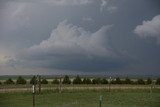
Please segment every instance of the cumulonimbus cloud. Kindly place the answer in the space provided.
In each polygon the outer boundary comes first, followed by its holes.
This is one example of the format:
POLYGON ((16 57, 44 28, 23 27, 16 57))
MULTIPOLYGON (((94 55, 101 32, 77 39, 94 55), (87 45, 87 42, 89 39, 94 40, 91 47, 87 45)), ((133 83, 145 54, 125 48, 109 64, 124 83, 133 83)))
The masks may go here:
POLYGON ((156 15, 158 16, 153 17, 153 19, 149 21, 143 21, 142 25, 139 25, 135 28, 134 33, 138 34, 139 36, 143 38, 150 37, 156 38, 157 42, 157 44, 160 44, 160 15, 156 15))
POLYGON ((36 45, 33 46, 23 51, 16 56, 16 60, 20 62, 21 63, 20 65, 40 67, 51 68, 63 69, 76 70, 86 70, 88 69, 93 71, 94 70, 99 70, 99 71, 112 68, 117 68, 117 66, 122 65, 124 64, 119 61, 120 60, 115 58, 117 58, 117 54, 113 51, 109 41, 110 43, 109 36, 106 34, 113 25, 102 26, 100 29, 93 33, 89 31, 84 30, 82 27, 79 27, 69 23, 65 20, 65 21, 60 22, 56 29, 53 30, 49 38, 45 40, 43 40, 40 44, 36 45))
POLYGON ((53 29, 53 30, 49 38, 36 45, 33 46, 23 51, 16 55, 14 60, 10 60, 9 63, 11 65, 15 65, 15 64, 19 66, 40 68, 55 69, 65 70, 76 71, 103 71, 117 69, 123 67, 127 64, 127 61, 124 57, 123 61, 122 58, 123 56, 117 54, 113 49, 110 43, 109 35, 107 33, 112 27, 114 25, 109 25, 103 26, 98 30, 97 31, 92 33, 92 32, 84 30, 82 27, 79 27, 69 23, 65 20, 58 24, 57 28, 53 29))
POLYGON ((53 54, 65 55, 69 56, 76 55, 95 56, 97 56, 104 57, 113 55, 112 49, 110 47, 108 43, 108 38, 106 34, 106 32, 110 29, 112 25, 104 26, 102 27, 97 31, 93 33, 86 31, 82 28, 77 26, 74 26, 73 24, 69 24, 66 20, 61 22, 60 22, 56 29, 53 30, 50 37, 46 40, 42 41, 39 45, 35 45, 29 48, 28 51, 28 52, 36 54, 35 55, 43 53, 53 54))

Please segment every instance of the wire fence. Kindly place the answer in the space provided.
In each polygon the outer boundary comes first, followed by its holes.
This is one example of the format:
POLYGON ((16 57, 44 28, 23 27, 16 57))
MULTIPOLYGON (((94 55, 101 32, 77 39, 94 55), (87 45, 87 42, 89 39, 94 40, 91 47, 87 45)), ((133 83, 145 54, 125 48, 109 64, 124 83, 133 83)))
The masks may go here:
MULTIPOLYGON (((112 85, 114 84, 108 85, 110 84, 102 85, 103 84, 98 85, 94 84, 86 85, 76 85, 72 84, 66 85, 62 84, 61 86, 59 85, 51 84, 43 85, 45 84, 41 85, 41 93, 38 93, 38 87, 36 87, 35 100, 35 107, 101 107, 153 107, 159 107, 160 105, 160 87, 159 85, 155 85, 152 89, 150 85, 112 85), (100 100, 100 95, 101 97, 101 103, 100 100)), ((33 99, 32 86, 31 84, 21 85, 8 85, 2 84, 4 85, 0 85, 0 107, 33 107, 33 99)))

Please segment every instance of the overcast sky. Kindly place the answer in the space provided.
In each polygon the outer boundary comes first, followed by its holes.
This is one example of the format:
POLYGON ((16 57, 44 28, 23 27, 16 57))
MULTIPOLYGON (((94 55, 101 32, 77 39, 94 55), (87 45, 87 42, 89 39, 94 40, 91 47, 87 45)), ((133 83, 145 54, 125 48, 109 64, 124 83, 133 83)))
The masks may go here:
POLYGON ((160 0, 0 0, 0 75, 46 74, 97 74, 130 75, 160 75, 160 0))

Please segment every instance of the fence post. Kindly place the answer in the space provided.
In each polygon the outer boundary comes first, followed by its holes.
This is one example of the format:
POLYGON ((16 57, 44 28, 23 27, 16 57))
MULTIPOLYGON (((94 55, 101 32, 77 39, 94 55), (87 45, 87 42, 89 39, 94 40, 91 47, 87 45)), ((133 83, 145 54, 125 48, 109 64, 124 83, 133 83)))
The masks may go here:
POLYGON ((109 81, 109 93, 111 90, 111 84, 112 78, 110 76, 109 81))
POLYGON ((41 92, 41 76, 39 74, 39 81, 38 79, 39 87, 39 95, 41 92))
POLYGON ((35 107, 35 85, 33 83, 32 88, 33 100, 33 107, 35 107))
POLYGON ((99 107, 102 107, 102 95, 100 95, 99 103, 99 107))
POLYGON ((62 75, 60 75, 60 79, 59 86, 59 93, 61 93, 62 89, 62 75))

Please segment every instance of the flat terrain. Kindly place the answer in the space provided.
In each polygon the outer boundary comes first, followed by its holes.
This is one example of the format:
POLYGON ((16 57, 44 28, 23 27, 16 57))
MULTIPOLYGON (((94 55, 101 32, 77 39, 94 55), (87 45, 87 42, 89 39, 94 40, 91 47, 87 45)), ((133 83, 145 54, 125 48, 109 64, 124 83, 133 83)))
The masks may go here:
MULTIPOLYGON (((59 92, 55 90, 55 91, 48 90, 42 91, 41 95, 37 95, 35 96, 36 102, 36 107, 99 107, 99 98, 101 94, 103 97, 102 103, 102 107, 160 107, 160 90, 158 89, 153 89, 151 93, 148 89, 122 89, 124 90, 115 89, 108 92, 108 90, 103 89, 99 89, 97 90, 63 90, 63 92, 61 93, 57 93, 59 92)), ((0 107, 32 107, 32 93, 30 92, 9 92, 5 93, 0 93, 0 107)))

